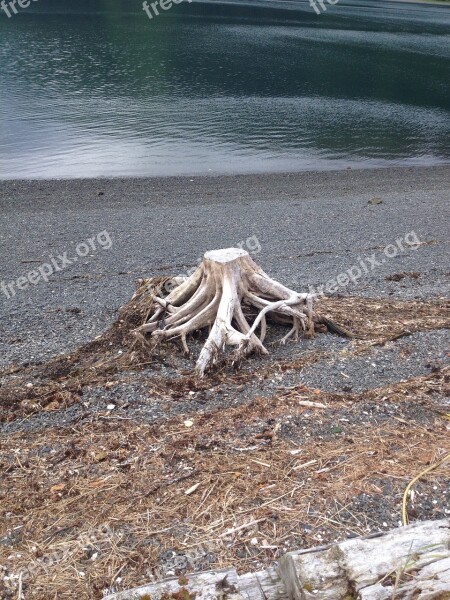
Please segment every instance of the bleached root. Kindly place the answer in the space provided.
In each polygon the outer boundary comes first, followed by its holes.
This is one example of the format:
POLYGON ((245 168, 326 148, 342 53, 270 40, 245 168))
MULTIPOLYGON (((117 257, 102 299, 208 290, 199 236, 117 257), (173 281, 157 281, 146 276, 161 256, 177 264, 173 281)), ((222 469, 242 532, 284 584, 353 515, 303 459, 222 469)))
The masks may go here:
POLYGON ((134 332, 138 335, 149 335, 156 342, 163 339, 180 338, 184 351, 188 354, 187 336, 195 331, 210 328, 209 334, 196 363, 196 371, 201 377, 217 361, 227 346, 236 346, 235 361, 255 352, 269 354, 263 343, 267 328, 267 316, 278 316, 291 325, 291 329, 281 340, 283 344, 289 339, 298 340, 302 332, 305 337, 314 337, 313 295, 305 293, 301 294, 289 289, 272 279, 258 267, 246 251, 234 248, 207 252, 197 270, 188 279, 175 281, 176 287, 164 298, 155 295, 152 310, 145 323, 134 332), (253 322, 249 323, 243 311, 243 306, 256 308, 259 312, 253 322))

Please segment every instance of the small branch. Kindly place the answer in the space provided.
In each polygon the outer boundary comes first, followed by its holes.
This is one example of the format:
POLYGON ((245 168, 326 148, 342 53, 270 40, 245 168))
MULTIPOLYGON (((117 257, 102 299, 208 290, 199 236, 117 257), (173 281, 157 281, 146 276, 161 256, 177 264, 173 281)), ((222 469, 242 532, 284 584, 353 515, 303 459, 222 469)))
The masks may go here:
POLYGON ((235 533, 244 529, 246 529, 254 525, 267 520, 266 516, 263 518, 257 519, 236 527, 228 529, 219 536, 220 538, 227 537, 235 533))

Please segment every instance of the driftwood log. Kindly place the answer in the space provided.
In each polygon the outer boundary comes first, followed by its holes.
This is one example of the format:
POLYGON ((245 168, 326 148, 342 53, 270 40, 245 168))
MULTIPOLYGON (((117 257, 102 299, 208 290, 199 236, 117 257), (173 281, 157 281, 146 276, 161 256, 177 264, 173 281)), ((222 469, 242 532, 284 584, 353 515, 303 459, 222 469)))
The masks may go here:
POLYGON ((253 352, 268 353, 264 343, 267 326, 267 314, 290 325, 289 332, 279 341, 283 343, 292 338, 296 341, 302 332, 305 337, 314 337, 313 308, 313 295, 294 291, 271 279, 252 259, 246 251, 235 247, 207 252, 197 270, 189 278, 176 280, 177 285, 165 298, 154 297, 154 308, 150 313, 146 322, 135 331, 139 335, 149 335, 156 342, 163 339, 179 338, 186 353, 188 353, 187 336, 195 331, 209 328, 209 334, 196 363, 196 372, 202 377, 229 345, 237 347, 236 360, 253 352), (251 324, 247 320, 244 308, 251 307, 259 311, 251 324))
POLYGON ((176 578, 107 596, 104 600, 140 600, 144 598, 154 600, 278 600, 450 600, 450 519, 445 520, 420 522, 376 536, 352 539, 329 546, 288 553, 281 558, 278 565, 261 572, 238 575, 234 569, 196 574, 185 578, 176 578))

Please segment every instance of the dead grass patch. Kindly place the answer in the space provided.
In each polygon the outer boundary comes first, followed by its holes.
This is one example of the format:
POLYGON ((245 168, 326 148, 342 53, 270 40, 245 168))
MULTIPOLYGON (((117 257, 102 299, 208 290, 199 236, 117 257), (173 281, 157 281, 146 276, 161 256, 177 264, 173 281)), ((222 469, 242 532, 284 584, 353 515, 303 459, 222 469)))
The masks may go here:
MULTIPOLYGON (((0 444, 0 467, 2 474, 1 511, 1 535, 12 540, 10 547, 0 546, 0 563, 7 578, 22 573, 26 598, 100 598, 103 589, 132 587, 164 574, 164 552, 171 551, 190 557, 186 569, 233 566, 244 572, 272 563, 285 551, 380 529, 383 510, 400 521, 402 491, 414 475, 449 451, 447 423, 431 399, 448 391, 448 368, 436 373, 357 395, 322 394, 297 386, 270 398, 258 398, 250 404, 149 426, 130 420, 93 421, 78 427, 7 436, 0 444), (326 404, 326 410, 301 405, 304 400, 326 404)), ((450 475, 449 464, 426 476, 419 496, 430 502, 430 493, 442 498, 450 475)), ((0 584, 4 598, 18 583, 14 578, 0 584)), ((411 520, 422 515, 418 501, 409 509, 411 520)))

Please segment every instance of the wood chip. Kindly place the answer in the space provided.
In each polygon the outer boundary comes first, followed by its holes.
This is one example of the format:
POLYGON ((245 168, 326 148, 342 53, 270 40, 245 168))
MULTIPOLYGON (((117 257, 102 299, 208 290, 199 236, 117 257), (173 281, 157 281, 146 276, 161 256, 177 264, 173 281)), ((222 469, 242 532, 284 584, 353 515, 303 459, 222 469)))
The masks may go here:
POLYGON ((196 483, 185 491, 185 495, 189 495, 193 493, 197 490, 200 485, 200 483, 196 483))
POLYGON ((305 468, 314 464, 318 462, 317 460, 312 460, 305 463, 303 463, 292 468, 295 470, 302 469, 300 468, 305 468))
POLYGON ((327 405, 324 404, 319 402, 314 402, 305 400, 305 401, 302 400, 297 402, 298 405, 307 407, 316 408, 327 408, 327 405))
POLYGON ((249 459, 250 461, 261 465, 266 467, 270 468, 271 465, 267 463, 254 459, 249 459))

